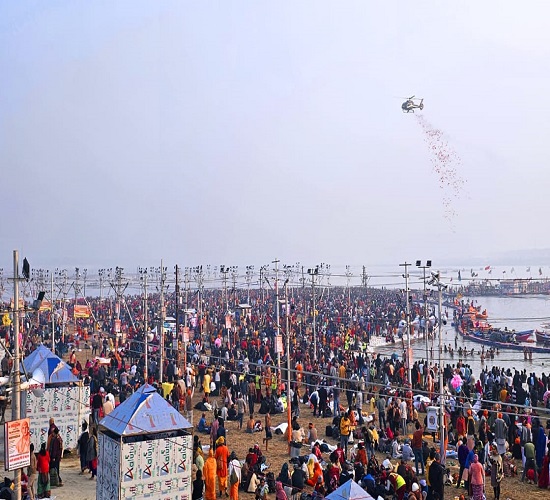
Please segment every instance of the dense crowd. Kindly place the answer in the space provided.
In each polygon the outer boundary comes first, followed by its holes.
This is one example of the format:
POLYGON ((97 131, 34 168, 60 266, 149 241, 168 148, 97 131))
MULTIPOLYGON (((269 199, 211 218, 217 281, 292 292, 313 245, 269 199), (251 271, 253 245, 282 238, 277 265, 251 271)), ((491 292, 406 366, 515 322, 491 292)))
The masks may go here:
MULTIPOLYGON (((521 460, 522 479, 548 487, 547 410, 550 404, 549 378, 544 374, 493 367, 477 374, 461 359, 440 368, 434 360, 419 359, 411 366, 411 385, 403 355, 382 356, 368 347, 373 334, 405 347, 399 340, 405 313, 405 299, 401 294, 386 290, 343 290, 316 297, 315 313, 310 306, 310 290, 294 290, 281 314, 280 330, 288 340, 291 371, 287 371, 286 351, 277 352, 273 293, 262 298, 259 290, 252 293, 251 306, 236 307, 244 297, 234 297, 234 313, 228 316, 223 292, 203 293, 200 308, 193 302, 179 318, 180 325, 190 328, 188 341, 183 345, 182 336, 167 331, 161 357, 158 322, 145 357, 144 307, 148 308, 149 325, 155 325, 158 304, 154 295, 146 305, 141 297, 126 297, 120 312, 122 335, 114 335, 113 303, 89 298, 95 318, 77 320, 73 329, 64 328, 60 317, 54 312, 58 352, 65 350, 74 373, 90 384, 93 425, 145 382, 154 385, 176 408, 192 419, 193 407, 203 413, 195 428, 208 435, 209 452, 202 456, 200 442, 194 451, 198 482, 205 482, 205 497, 213 499, 212 474, 219 479, 219 492, 237 498, 239 487, 263 497, 270 492, 280 498, 305 493, 322 498, 352 477, 374 497, 394 494, 399 498, 443 498, 444 484, 463 485, 474 500, 481 500, 487 474, 498 500, 501 479, 518 472, 516 461, 521 460), (256 445, 242 461, 226 452, 225 422, 235 420, 243 432, 265 431, 266 451, 273 432, 271 417, 285 412, 289 404, 293 416, 290 430, 292 459, 274 480, 262 470, 266 458, 256 445), (438 433, 429 431, 424 412, 428 406, 438 405, 440 369, 443 373, 446 432, 440 447, 438 433), (331 419, 324 433, 333 441, 319 439, 315 418, 331 419), (448 459, 458 460, 459 472, 453 477, 447 466, 448 459), (301 413, 311 411, 311 423, 304 427, 300 424, 301 413), (88 359, 83 367, 74 350, 83 349, 88 359)), ((39 342, 51 342, 51 315, 43 314, 37 324, 26 324, 26 352, 39 342)), ((423 302, 411 301, 411 311, 419 330, 433 334, 435 313, 431 305, 426 319, 423 302)), ((83 444, 82 467, 96 474, 83 444)), ((174 299, 166 298, 168 314, 176 314, 174 299)))

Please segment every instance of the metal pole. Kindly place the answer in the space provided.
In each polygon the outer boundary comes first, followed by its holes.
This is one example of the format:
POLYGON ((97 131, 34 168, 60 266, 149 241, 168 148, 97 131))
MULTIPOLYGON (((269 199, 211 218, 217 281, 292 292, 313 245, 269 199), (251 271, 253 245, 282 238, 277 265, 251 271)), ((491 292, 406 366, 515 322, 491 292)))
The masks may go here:
POLYGON ((315 293, 315 273, 313 273, 312 276, 313 299, 313 327, 314 349, 314 361, 317 361, 317 347, 316 326, 316 307, 315 298, 316 300, 315 293))
POLYGON ((144 379, 146 383, 148 379, 148 334, 149 336, 148 329, 148 309, 147 286, 147 270, 145 270, 144 277, 144 326, 145 356, 144 379))
MULTIPOLYGON (((180 327, 179 318, 179 307, 180 297, 179 274, 179 267, 176 263, 175 270, 175 281, 176 279, 175 288, 175 295, 176 303, 175 307, 176 321, 176 370, 179 366, 179 341, 180 335, 179 331, 180 327)), ((185 278, 187 278, 187 268, 185 271, 185 278)))
POLYGON ((285 308, 286 316, 286 347, 287 369, 287 429, 288 449, 290 455, 291 429, 291 403, 290 399, 291 385, 291 373, 290 350, 289 314, 288 289, 288 279, 285 285, 285 298, 286 310, 285 308))
MULTIPOLYGON (((278 264, 280 260, 276 259, 272 262, 275 264, 275 290, 276 322, 276 338, 278 343, 280 333, 280 321, 279 300, 278 277, 278 264)), ((277 364, 279 373, 280 375, 280 360, 281 354, 278 348, 277 351, 277 364)))
POLYGON ((55 355, 55 328, 54 305, 54 273, 52 269, 50 276, 50 289, 51 295, 50 302, 51 324, 52 332, 51 330, 52 351, 55 355))
POLYGON ((410 340, 411 335, 410 328, 410 316, 409 293, 409 275, 407 269, 411 264, 406 262, 399 265, 404 267, 405 271, 404 275, 406 287, 406 317, 407 339, 407 352, 405 357, 407 365, 408 382, 412 387, 412 370, 410 356, 410 340))
MULTIPOLYGON (((20 394, 21 390, 20 385, 21 381, 20 376, 20 355, 19 322, 19 272, 18 265, 19 255, 16 249, 13 253, 14 275, 14 353, 13 378, 12 421, 21 419, 20 404, 20 394)), ((21 469, 14 470, 14 489, 16 500, 21 500, 21 469)))
POLYGON ((424 295, 425 321, 425 338, 426 360, 426 364, 428 364, 429 355, 428 344, 428 333, 429 329, 428 314, 427 296, 426 289, 426 266, 423 266, 423 273, 424 291, 424 295))
MULTIPOLYGON (((439 329, 439 374, 440 396, 440 447, 441 463, 445 466, 446 450, 443 449, 444 445, 444 435, 446 431, 444 424, 444 412, 445 408, 444 401, 443 380, 442 355, 442 316, 441 312, 442 308, 442 290, 444 285, 438 281, 438 303, 439 311, 438 315, 439 329)), ((440 275, 438 270, 438 272, 438 278, 440 275)))
POLYGON ((159 375, 159 381, 162 388, 163 376, 164 349, 164 314, 165 310, 164 299, 164 273, 163 262, 161 258, 160 277, 160 323, 159 327, 160 335, 160 352, 159 375))

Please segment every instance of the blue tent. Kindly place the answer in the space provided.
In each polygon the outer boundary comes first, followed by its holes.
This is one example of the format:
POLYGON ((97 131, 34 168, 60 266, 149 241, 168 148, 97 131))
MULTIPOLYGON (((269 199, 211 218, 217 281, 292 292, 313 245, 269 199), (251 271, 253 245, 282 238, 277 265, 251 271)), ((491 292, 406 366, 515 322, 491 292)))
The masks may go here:
POLYGON ((23 366, 29 377, 38 368, 44 373, 46 385, 51 384, 64 384, 74 382, 79 382, 79 380, 72 372, 70 367, 60 358, 49 350, 45 346, 41 345, 23 360, 23 366))
POLYGON ((192 429, 192 425, 150 385, 145 384, 100 421, 101 426, 119 436, 132 436, 143 434, 159 433, 181 429, 192 429))
POLYGON ((350 480, 325 497, 326 500, 374 500, 374 498, 369 494, 357 483, 351 479, 350 480))

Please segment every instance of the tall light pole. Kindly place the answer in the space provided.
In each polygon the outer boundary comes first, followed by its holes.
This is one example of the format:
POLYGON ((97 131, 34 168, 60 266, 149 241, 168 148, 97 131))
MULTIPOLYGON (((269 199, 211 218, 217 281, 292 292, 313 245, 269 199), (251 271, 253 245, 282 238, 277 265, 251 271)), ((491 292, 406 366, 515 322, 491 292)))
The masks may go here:
POLYGON ((147 285, 147 281, 148 275, 146 267, 139 267, 138 271, 140 275, 140 280, 142 284, 144 292, 143 304, 144 326, 144 330, 143 334, 144 340, 144 379, 147 384, 148 377, 148 334, 149 336, 148 327, 148 308, 147 285))
MULTIPOLYGON (((19 263, 19 254, 17 250, 13 250, 13 255, 14 277, 13 276, 14 310, 14 353, 13 376, 12 420, 18 420, 21 418, 20 403, 21 399, 20 395, 21 389, 20 366, 20 350, 19 327, 19 263)), ((17 500, 21 500, 21 469, 14 470, 14 491, 17 500)), ((24 276, 29 270, 24 270, 24 276)), ((28 280, 28 273, 26 277, 28 280)))
POLYGON ((110 286, 114 289, 116 295, 115 316, 115 347, 118 347, 118 343, 119 339, 122 335, 122 330, 121 323, 120 314, 122 303, 122 298, 125 291, 129 284, 129 282, 124 280, 124 269, 120 267, 115 267, 115 282, 110 282, 110 286))
POLYGON ((253 265, 250 265, 246 266, 245 278, 247 283, 247 304, 251 305, 250 304, 250 287, 252 279, 254 272, 254 267, 253 265))
POLYGON ((312 323, 313 329, 314 353, 314 361, 317 361, 317 346, 316 323, 316 311, 315 278, 319 273, 319 266, 314 267, 316 268, 311 268, 307 270, 308 274, 311 276, 312 282, 312 299, 313 311, 312 309, 313 319, 312 323))
POLYGON ((288 449, 290 454, 291 430, 291 406, 290 402, 291 384, 291 373, 290 350, 290 341, 289 318, 288 282, 290 280, 287 278, 284 285, 285 293, 285 316, 286 324, 285 328, 286 334, 286 350, 287 372, 287 429, 288 449))
MULTIPOLYGON (((193 268, 194 278, 198 288, 198 308, 197 306, 198 314, 199 334, 202 342, 202 298, 204 282, 203 266, 201 265, 193 268)), ((208 274, 210 266, 207 266, 208 274)))
POLYGON ((429 323, 428 318, 428 307, 426 287, 426 269, 431 268, 432 262, 431 260, 427 260, 425 265, 422 265, 421 260, 417 260, 415 266, 423 270, 423 297, 424 305, 425 327, 424 335, 425 337, 426 360, 426 364, 428 364, 429 357, 428 342, 428 327, 429 323))
POLYGON ((398 265, 404 268, 405 271, 403 275, 405 279, 406 291, 406 318, 407 340, 407 351, 406 356, 408 379, 408 383, 412 388, 412 372, 411 361, 412 363, 411 355, 410 340, 411 342, 410 321, 410 314, 409 291, 409 281, 408 266, 411 266, 411 264, 406 262, 398 265))
POLYGON ((159 381, 162 388, 163 379, 164 350, 165 339, 164 330, 165 310, 164 295, 164 291, 166 276, 166 270, 168 269, 163 266, 163 261, 161 258, 161 264, 159 269, 160 289, 160 318, 159 322, 160 342, 160 350, 159 373, 159 381))
MULTIPOLYGON (((280 325, 279 296, 278 277, 279 267, 278 269, 279 260, 276 258, 273 262, 275 265, 275 296, 276 318, 276 341, 277 346, 280 338, 280 325)), ((277 362, 279 373, 280 375, 280 358, 281 354, 279 349, 277 347, 277 362)))
POLYGON ((440 281, 440 271, 436 273, 432 272, 431 277, 428 283, 429 285, 437 287, 438 291, 438 320, 439 342, 439 381, 440 403, 440 452, 442 464, 445 465, 444 435, 447 431, 444 424, 445 407, 444 400, 443 378, 442 355, 442 292, 449 287, 440 281))
MULTIPOLYGON (((180 277, 180 268, 176 263, 175 268, 175 298, 176 334, 176 373, 179 367, 179 344, 180 332, 179 309, 181 297, 180 294, 180 287, 179 283, 180 277)), ((187 289, 188 267, 186 267, 184 277, 185 275, 184 288, 187 297, 187 289)), ((184 311, 184 317, 185 319, 188 312, 184 311)), ((173 338, 172 340, 172 349, 173 347, 173 338)), ((184 327, 186 323, 184 320, 184 327)), ((187 305, 185 309, 187 310, 187 305)))
POLYGON ((229 272, 229 268, 224 265, 220 265, 220 272, 222 275, 224 294, 225 309, 224 314, 228 312, 229 310, 228 300, 227 287, 227 275, 229 272))
MULTIPOLYGON (((351 266, 347 265, 345 267, 346 269, 345 273, 346 279, 346 283, 348 295, 348 309, 351 305, 350 286, 351 279, 353 275, 352 271, 351 270, 351 266)), ((351 310, 350 313, 351 315, 351 310)))

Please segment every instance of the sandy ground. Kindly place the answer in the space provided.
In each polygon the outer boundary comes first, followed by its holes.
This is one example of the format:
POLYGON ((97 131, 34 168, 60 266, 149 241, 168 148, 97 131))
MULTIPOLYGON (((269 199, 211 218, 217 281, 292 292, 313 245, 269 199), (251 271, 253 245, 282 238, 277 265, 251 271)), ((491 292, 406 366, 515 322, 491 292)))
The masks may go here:
MULTIPOLYGON (((289 459, 287 441, 283 436, 275 435, 269 445, 269 449, 265 452, 265 445, 262 441, 265 434, 261 433, 251 435, 239 430, 237 422, 227 422, 227 439, 229 448, 236 452, 239 459, 243 460, 249 448, 255 444, 260 445, 270 467, 268 471, 273 471, 277 477, 283 463, 289 459)), ((61 464, 61 474, 64 484, 63 488, 52 488, 52 497, 61 500, 96 500, 96 481, 89 480, 90 474, 79 475, 80 469, 79 461, 77 455, 71 455, 63 460, 61 464)), ((502 484, 501 500, 550 499, 550 491, 541 490, 536 486, 522 483, 516 478, 504 478, 502 484)), ((303 426, 307 427, 308 422, 312 421, 318 429, 319 438, 325 438, 325 426, 329 424, 331 419, 313 418, 311 410, 302 404, 300 421, 303 426)), ((462 493, 466 491, 448 487, 445 491, 445 499, 454 500, 457 493, 462 493)), ((274 415, 272 419, 274 427, 286 420, 286 414, 284 415, 274 415)), ((493 499, 492 488, 490 488, 490 479, 488 478, 486 494, 488 500, 493 499)), ((199 435, 203 445, 209 444, 209 436, 203 434, 199 435)), ((195 423, 200 419, 201 412, 195 410, 193 418, 195 423)), ((253 499, 253 495, 240 492, 240 497, 247 499, 253 499)), ((331 445, 336 443, 330 438, 326 439, 331 445)), ((378 457, 380 464, 384 456, 380 453, 378 457)), ((256 417, 263 421, 263 414, 256 417)), ((453 470, 458 468, 450 466, 453 470)), ((199 397, 195 396, 197 402, 199 397)), ((275 495, 270 495, 273 499, 275 495)))
POLYGON ((61 476, 63 480, 64 487, 52 488, 52 498, 59 500, 96 500, 96 480, 89 480, 90 474, 80 475, 80 463, 78 457, 73 455, 63 459, 60 466, 61 476))
MULTIPOLYGON (((239 459, 243 461, 249 448, 255 444, 259 444, 270 465, 269 471, 273 471, 276 477, 279 474, 282 464, 289 459, 287 442, 285 437, 278 435, 274 435, 267 452, 263 443, 264 432, 251 435, 246 433, 238 429, 238 422, 227 422, 227 442, 229 449, 236 452, 239 459)), ((529 485, 521 482, 521 461, 516 462, 519 467, 520 473, 519 477, 504 478, 501 484, 501 500, 527 500, 550 499, 550 490, 541 490, 535 485, 529 485)), ((325 426, 330 424, 332 419, 313 418, 312 411, 305 405, 301 405, 301 412, 299 420, 302 426, 306 429, 309 422, 313 422, 318 431, 319 439, 326 439, 329 444, 335 445, 336 441, 331 438, 325 438, 325 426)), ((445 500, 454 500, 456 495, 464 494, 465 489, 457 490, 453 487, 445 487, 445 500)), ((272 423, 275 427, 286 420, 286 415, 272 415, 272 423)), ((493 491, 490 485, 490 476, 486 480, 486 498, 490 500, 494 498, 493 491)), ((451 472, 458 471, 458 466, 451 465, 459 462, 450 460, 447 464, 451 472)), ((202 434, 200 438, 203 444, 209 444, 209 436, 202 434)), ((202 413, 194 410, 194 423, 198 422, 202 413)), ((254 495, 241 492, 240 497, 247 499, 253 499, 254 495)), ((386 456, 382 454, 376 454, 380 464, 386 456)), ((264 422, 264 415, 257 415, 256 418, 264 422)), ((305 448, 302 448, 302 454, 305 454, 305 448)), ((274 498, 275 494, 269 495, 274 498)), ((427 437, 428 441, 432 439, 427 437)))

